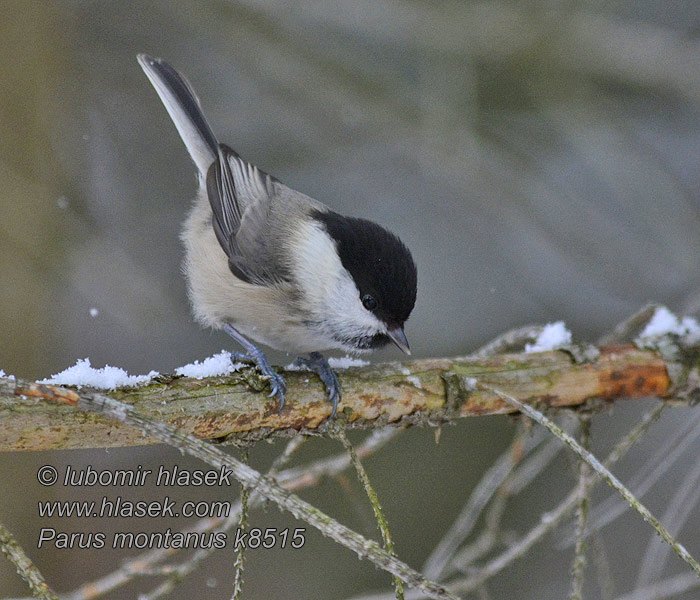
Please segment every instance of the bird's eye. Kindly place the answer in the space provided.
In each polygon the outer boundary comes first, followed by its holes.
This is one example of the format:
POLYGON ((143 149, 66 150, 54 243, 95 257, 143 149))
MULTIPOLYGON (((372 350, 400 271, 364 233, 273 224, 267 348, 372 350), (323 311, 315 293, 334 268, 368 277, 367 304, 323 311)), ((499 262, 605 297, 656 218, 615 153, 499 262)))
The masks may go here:
POLYGON ((374 311, 377 307, 377 302, 370 294, 365 294, 362 298, 362 303, 365 308, 369 311, 374 311))

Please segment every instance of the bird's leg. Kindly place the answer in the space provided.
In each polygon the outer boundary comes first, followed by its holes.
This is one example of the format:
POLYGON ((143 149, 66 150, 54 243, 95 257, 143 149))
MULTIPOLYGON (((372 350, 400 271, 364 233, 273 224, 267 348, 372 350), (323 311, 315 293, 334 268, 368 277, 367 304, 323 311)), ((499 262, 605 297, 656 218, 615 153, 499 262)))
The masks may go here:
POLYGON ((338 403, 342 398, 341 386, 337 376, 324 356, 316 351, 309 354, 309 358, 299 357, 295 360, 295 365, 304 366, 316 372, 324 384, 329 395, 327 400, 333 404, 333 409, 328 419, 332 419, 336 414, 338 403))
POLYGON ((263 352, 245 337, 231 325, 227 323, 224 326, 224 330, 242 346, 246 352, 245 354, 231 353, 236 359, 247 360, 254 362, 264 376, 268 377, 270 382, 271 390, 269 397, 278 396, 280 402, 278 411, 281 411, 285 403, 285 399, 286 385, 284 379, 272 368, 263 352))

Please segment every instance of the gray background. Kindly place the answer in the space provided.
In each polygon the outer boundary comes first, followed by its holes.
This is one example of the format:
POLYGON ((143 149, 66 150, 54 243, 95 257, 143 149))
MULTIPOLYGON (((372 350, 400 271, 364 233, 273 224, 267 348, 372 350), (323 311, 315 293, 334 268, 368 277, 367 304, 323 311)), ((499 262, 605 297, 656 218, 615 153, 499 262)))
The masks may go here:
MULTIPOLYGON (((593 340, 648 301, 661 301, 682 314, 700 309, 700 5, 696 2, 419 2, 387 0, 345 3, 210 0, 203 2, 2 2, 0 47, 0 368, 22 377, 45 377, 89 356, 94 366, 117 365, 132 372, 166 371, 234 345, 224 334, 201 330, 190 318, 180 266, 179 226, 195 191, 195 170, 162 105, 134 59, 138 51, 166 58, 189 77, 220 140, 286 183, 343 213, 371 218, 393 229, 411 248, 419 269, 418 302, 406 329, 415 356, 464 354, 511 326, 564 319, 577 339, 593 340)), ((431 431, 412 431, 367 464, 395 530, 399 556, 418 567, 454 517, 483 470, 503 450, 514 425, 503 417, 466 422, 445 431, 438 446, 431 431)), ((163 448, 0 456, 0 514, 60 591, 108 571, 129 553, 34 550, 36 499, 75 497, 75 490, 39 489, 35 469, 45 463, 131 467, 165 462, 196 466, 163 448)), ((249 560, 247 597, 339 598, 366 589, 387 588, 387 578, 313 533, 300 553, 257 553, 249 560)), ((506 573, 490 588, 495 598, 558 598, 567 592, 570 552, 548 547, 506 573)), ((330 481, 304 496, 369 536, 375 535, 370 512, 357 485, 330 481)), ((572 483, 570 464, 562 458, 560 468, 512 513, 515 529, 528 524, 572 483), (527 505, 533 502, 544 503, 528 516, 527 505)), ((217 577, 220 585, 206 592, 209 599, 229 598, 230 557, 219 557, 172 595, 177 599, 200 595, 207 577, 217 577)), ((637 404, 596 419, 593 438, 605 449, 642 409, 637 404)), ((628 535, 645 545, 649 532, 632 516, 608 540, 612 551, 630 547, 628 535)), ((24 589, 8 564, 0 562, 0 593, 21 594, 24 589)), ((614 567, 620 592, 634 580, 635 571, 620 557, 614 567)), ((679 411, 664 419, 649 448, 687 417, 679 411)), ((295 522, 270 509, 254 517, 262 527, 295 522)), ((264 469, 281 445, 254 450, 253 465, 264 469)), ((340 449, 317 439, 305 451, 306 458, 340 449)), ((642 449, 621 473, 643 468, 642 449)), ((121 599, 149 587, 140 583, 113 596, 121 599)), ((374 360, 396 360, 397 349, 379 352, 374 360)), ((681 466, 668 483, 684 478, 681 466)), ((135 500, 154 493, 136 490, 135 500)), ((700 551, 696 535, 687 544, 700 551)), ((667 502, 659 492, 657 509, 667 502)))

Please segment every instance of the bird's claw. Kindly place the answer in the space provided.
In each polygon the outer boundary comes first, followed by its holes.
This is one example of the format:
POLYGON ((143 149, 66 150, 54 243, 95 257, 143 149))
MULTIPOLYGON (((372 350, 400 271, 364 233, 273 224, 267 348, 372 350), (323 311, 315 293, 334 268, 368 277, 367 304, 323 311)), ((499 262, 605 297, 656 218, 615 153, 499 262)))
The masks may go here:
POLYGON ((299 357, 296 359, 294 364, 298 366, 303 366, 316 372, 322 381, 328 393, 328 401, 332 403, 333 407, 328 419, 333 419, 336 415, 338 404, 342 399, 342 392, 340 383, 338 378, 326 359, 319 352, 311 352, 309 358, 299 357))
POLYGON ((282 410, 285 404, 286 384, 283 377, 276 372, 262 352, 244 354, 238 353, 232 353, 232 356, 237 360, 253 362, 261 372, 264 379, 270 382, 271 391, 268 397, 271 398, 277 396, 279 399, 278 413, 282 410))
POLYGON ((268 397, 279 396, 280 402, 279 410, 281 411, 284 405, 285 401, 286 388, 286 384, 284 380, 280 375, 274 372, 269 377, 271 391, 268 397))

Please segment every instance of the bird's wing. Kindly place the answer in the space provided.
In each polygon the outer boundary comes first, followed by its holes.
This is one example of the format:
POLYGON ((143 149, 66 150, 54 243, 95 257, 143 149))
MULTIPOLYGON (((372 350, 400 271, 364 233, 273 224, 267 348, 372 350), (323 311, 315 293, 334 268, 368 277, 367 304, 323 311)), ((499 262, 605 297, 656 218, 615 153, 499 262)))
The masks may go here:
POLYGON ((273 178, 256 167, 240 158, 235 151, 222 144, 219 147, 217 160, 209 167, 206 184, 209 201, 214 215, 213 226, 217 239, 229 258, 229 267, 235 276, 249 283, 260 285, 272 285, 288 279, 285 268, 277 258, 277 254, 271 246, 274 241, 270 233, 270 215, 275 193, 273 178))

